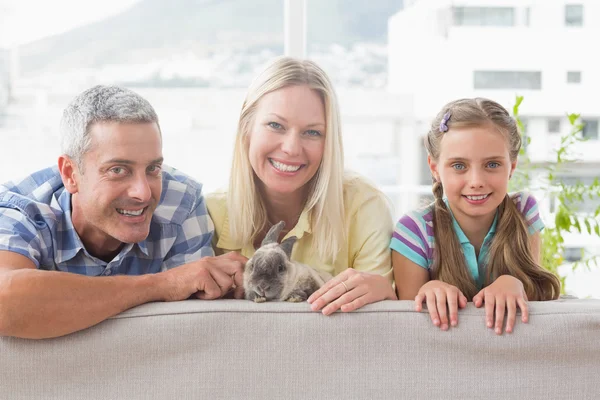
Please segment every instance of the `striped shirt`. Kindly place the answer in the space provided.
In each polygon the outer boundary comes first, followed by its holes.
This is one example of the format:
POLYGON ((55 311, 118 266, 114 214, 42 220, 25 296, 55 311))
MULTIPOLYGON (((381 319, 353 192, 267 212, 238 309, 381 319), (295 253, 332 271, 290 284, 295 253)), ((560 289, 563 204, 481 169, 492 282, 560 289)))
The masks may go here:
POLYGON ((214 254, 211 244, 214 228, 206 209, 201 184, 173 168, 163 166, 161 199, 152 217, 148 238, 141 242, 125 244, 119 253, 109 263, 91 255, 85 248, 73 225, 71 217, 71 194, 64 188, 57 166, 36 172, 20 181, 0 185, 0 249, 21 254, 33 261, 38 269, 68 272, 91 276, 106 275, 138 275, 163 271, 214 254))
MULTIPOLYGON (((425 208, 405 214, 397 223, 390 244, 390 248, 401 254, 416 264, 430 271, 433 263, 435 241, 433 227, 433 214, 434 202, 425 208)), ((461 244, 470 273, 480 289, 482 287, 485 276, 485 267, 491 241, 495 234, 497 222, 497 214, 481 246, 478 258, 474 247, 470 242, 452 214, 454 230, 461 244)), ((525 192, 518 192, 510 195, 517 208, 524 218, 530 235, 540 231, 545 227, 540 217, 537 202, 533 196, 525 192)))

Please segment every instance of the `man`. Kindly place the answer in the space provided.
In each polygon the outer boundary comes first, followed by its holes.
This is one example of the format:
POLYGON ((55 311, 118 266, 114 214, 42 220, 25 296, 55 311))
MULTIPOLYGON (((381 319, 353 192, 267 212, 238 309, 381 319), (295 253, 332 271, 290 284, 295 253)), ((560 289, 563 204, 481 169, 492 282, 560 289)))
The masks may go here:
POLYGON ((116 87, 97 86, 82 93, 67 106, 61 122, 62 152, 57 166, 37 172, 21 181, 0 186, 0 335, 33 338, 56 337, 89 327, 132 307, 148 302, 184 300, 192 296, 202 299, 215 299, 234 291, 234 298, 243 296, 242 277, 245 258, 236 253, 215 257, 211 245, 214 227, 207 213, 200 184, 177 171, 163 165, 161 133, 156 113, 147 101, 132 91, 116 87))

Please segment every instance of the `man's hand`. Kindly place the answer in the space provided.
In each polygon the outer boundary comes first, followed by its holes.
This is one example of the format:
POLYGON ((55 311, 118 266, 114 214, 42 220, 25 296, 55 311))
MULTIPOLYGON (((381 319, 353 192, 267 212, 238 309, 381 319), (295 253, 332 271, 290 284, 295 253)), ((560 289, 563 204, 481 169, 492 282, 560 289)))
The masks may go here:
POLYGON ((240 299, 244 297, 243 282, 243 273, 245 264, 248 259, 237 252, 231 252, 220 256, 212 257, 205 257, 197 261, 180 266, 161 273, 165 279, 166 287, 164 301, 174 301, 185 300, 192 296, 202 299, 209 300, 223 297, 233 290, 233 298, 240 299))

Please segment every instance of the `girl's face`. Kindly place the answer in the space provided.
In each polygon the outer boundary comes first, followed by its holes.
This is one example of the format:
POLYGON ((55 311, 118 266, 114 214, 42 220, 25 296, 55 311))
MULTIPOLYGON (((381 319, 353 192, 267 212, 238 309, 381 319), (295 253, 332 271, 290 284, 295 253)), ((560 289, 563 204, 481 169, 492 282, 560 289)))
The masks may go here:
POLYGON ((318 171, 324 153, 326 121, 324 105, 318 93, 307 86, 289 86, 266 94, 259 100, 249 136, 249 161, 267 195, 283 195, 298 194, 303 195, 305 186, 318 171))
POLYGON ((459 220, 478 218, 492 217, 507 193, 509 179, 515 169, 517 161, 511 162, 509 154, 508 140, 490 124, 482 127, 452 128, 443 135, 440 144, 440 153, 438 161, 428 158, 431 171, 434 177, 441 182, 454 216, 459 220))

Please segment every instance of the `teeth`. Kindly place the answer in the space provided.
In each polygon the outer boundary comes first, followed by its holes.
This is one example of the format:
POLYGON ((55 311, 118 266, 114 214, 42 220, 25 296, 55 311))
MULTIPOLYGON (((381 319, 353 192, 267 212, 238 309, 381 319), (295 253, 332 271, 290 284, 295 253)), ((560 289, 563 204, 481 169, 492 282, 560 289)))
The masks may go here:
POLYGON ((299 170, 301 166, 293 166, 284 164, 271 159, 269 159, 269 160, 274 167, 283 172, 295 172, 299 170))
POLYGON ((132 211, 120 209, 117 209, 117 212, 123 215, 134 216, 138 216, 142 214, 144 210, 145 209, 141 209, 137 211, 132 211))
POLYGON ((484 195, 476 196, 466 196, 468 199, 476 201, 478 200, 482 200, 488 197, 490 195, 488 194, 484 195))

